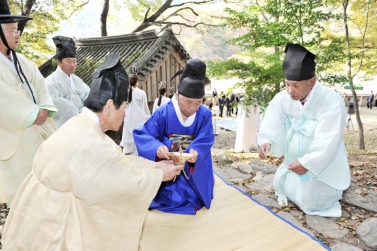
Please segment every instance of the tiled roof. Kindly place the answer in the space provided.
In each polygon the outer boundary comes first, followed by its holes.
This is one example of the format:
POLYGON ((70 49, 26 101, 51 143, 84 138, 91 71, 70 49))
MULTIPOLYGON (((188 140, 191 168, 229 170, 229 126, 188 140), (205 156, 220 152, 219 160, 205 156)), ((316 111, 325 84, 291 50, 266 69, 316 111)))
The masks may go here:
MULTIPOLYGON (((78 65, 75 74, 81 78, 86 83, 90 85, 92 81, 91 74, 97 66, 102 63, 106 55, 116 51, 120 52, 121 58, 121 63, 129 75, 130 67, 134 66, 138 67, 138 74, 141 81, 152 72, 154 68, 165 56, 171 50, 173 46, 180 51, 189 59, 190 57, 173 33, 169 25, 157 30, 151 30, 123 35, 117 36, 102 37, 92 38, 76 39, 76 57, 78 65)), ((39 69, 44 77, 46 77, 56 70, 51 64, 52 58, 39 67, 39 69)))

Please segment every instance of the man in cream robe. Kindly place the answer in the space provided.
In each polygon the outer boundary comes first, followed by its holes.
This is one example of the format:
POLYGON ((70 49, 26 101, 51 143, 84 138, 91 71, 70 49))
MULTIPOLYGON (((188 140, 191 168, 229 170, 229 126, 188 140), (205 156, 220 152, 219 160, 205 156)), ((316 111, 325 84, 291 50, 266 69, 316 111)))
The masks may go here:
POLYGON ((46 78, 46 82, 47 88, 54 104, 58 108, 59 114, 53 118, 58 128, 66 122, 70 118, 79 114, 84 107, 83 103, 89 94, 89 87, 77 76, 73 73, 76 69, 77 66, 76 59, 75 42, 70 38, 61 36, 57 36, 52 39, 57 47, 56 55, 57 53, 57 59, 56 61, 58 65, 56 71, 54 72, 46 78))
MULTIPOLYGON (((43 77, 34 63, 29 60, 22 55, 14 52, 17 47, 17 41, 21 38, 17 33, 17 21, 31 20, 30 18, 17 16, 6 15, 6 18, 1 15, 6 13, 0 13, 0 20, 1 28, 0 32, 6 40, 2 38, 0 42, 0 138, 1 143, 0 146, 0 203, 8 203, 9 206, 23 180, 30 172, 33 159, 36 152, 41 143, 49 137, 56 129, 52 117, 57 114, 57 109, 53 105, 45 86, 43 77), (46 117, 40 121, 44 112, 46 117), (22 78, 24 82, 20 82, 22 78)), ((7 7, 7 1, 0 4, 7 7)))
POLYGON ((159 166, 154 162, 133 156, 125 156, 118 145, 104 133, 107 129, 118 130, 124 119, 127 96, 128 78, 119 60, 119 52, 108 55, 103 64, 92 75, 94 79, 90 93, 82 113, 69 120, 41 145, 34 159, 32 171, 25 179, 16 196, 5 225, 2 241, 3 251, 18 250, 41 251, 47 250, 60 251, 109 250, 114 251, 137 250, 141 234, 144 218, 148 208, 160 185, 162 180, 169 180, 180 173, 177 166, 164 164, 159 166))
POLYGON ((314 76, 315 63, 314 61, 315 55, 308 51, 304 47, 294 44, 288 44, 286 48, 286 55, 283 63, 286 86, 287 90, 282 91, 276 95, 270 103, 262 122, 261 129, 257 136, 258 140, 260 157, 264 159, 270 150, 277 157, 285 155, 284 161, 278 169, 275 175, 273 183, 280 205, 288 204, 288 198, 307 214, 334 217, 341 217, 341 207, 339 201, 342 197, 343 190, 347 189, 350 183, 350 174, 347 155, 343 138, 343 134, 346 122, 346 113, 344 101, 339 95, 332 90, 320 85, 314 76))
POLYGON ((85 250, 137 250, 143 222, 147 210, 161 183, 162 175, 160 170, 154 169, 155 163, 141 158, 122 154, 120 147, 114 143, 112 139, 100 131, 99 126, 91 112, 87 111, 73 118, 63 126, 47 141, 41 147, 36 156, 32 171, 24 181, 13 204, 14 210, 10 212, 6 224, 12 223, 4 229, 2 244, 4 251, 11 250, 72 250, 76 251, 85 250))

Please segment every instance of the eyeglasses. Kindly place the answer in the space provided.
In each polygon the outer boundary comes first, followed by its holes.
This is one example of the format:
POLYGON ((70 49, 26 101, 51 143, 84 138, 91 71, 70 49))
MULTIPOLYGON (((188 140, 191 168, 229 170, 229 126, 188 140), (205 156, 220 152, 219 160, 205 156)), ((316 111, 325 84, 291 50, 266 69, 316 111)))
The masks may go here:
POLYGON ((16 35, 16 33, 19 37, 21 35, 21 31, 19 30, 9 30, 7 31, 12 32, 16 35))

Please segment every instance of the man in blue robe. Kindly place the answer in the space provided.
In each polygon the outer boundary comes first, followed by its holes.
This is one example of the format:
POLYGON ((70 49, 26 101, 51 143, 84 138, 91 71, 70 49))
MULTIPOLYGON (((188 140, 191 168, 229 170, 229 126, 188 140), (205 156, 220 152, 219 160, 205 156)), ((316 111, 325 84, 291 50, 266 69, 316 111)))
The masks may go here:
POLYGON ((173 151, 178 151, 180 147, 186 152, 193 154, 193 158, 188 160, 185 166, 185 172, 188 176, 180 175, 176 177, 175 181, 163 182, 156 196, 151 204, 150 209, 157 209, 165 212, 183 214, 196 214, 196 211, 203 207, 210 208, 211 202, 213 198, 213 191, 214 181, 211 152, 211 148, 214 142, 214 137, 211 111, 201 104, 202 99, 205 94, 204 90, 206 66, 204 62, 198 59, 189 59, 183 71, 181 79, 178 85, 178 91, 166 105, 160 107, 141 128, 135 129, 133 132, 135 142, 139 156, 152 160, 169 159, 168 152, 173 151))

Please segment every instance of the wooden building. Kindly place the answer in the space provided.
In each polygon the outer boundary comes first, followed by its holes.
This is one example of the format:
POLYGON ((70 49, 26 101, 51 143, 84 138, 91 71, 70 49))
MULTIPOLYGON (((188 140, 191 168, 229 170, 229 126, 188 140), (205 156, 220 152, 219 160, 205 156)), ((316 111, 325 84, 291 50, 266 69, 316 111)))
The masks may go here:
MULTIPOLYGON (((120 53, 121 57, 121 62, 127 73, 130 74, 130 67, 135 65, 138 69, 139 83, 139 88, 145 91, 148 99, 149 107, 151 108, 155 99, 159 96, 158 90, 160 81, 166 81, 167 88, 173 87, 176 92, 180 76, 175 77, 171 82, 170 80, 176 72, 183 69, 187 60, 191 58, 173 33, 170 25, 155 30, 151 30, 117 36, 75 39, 76 49, 77 68, 75 74, 90 86, 92 81, 91 74, 104 60, 106 55, 116 51, 120 53)), ((56 70, 52 63, 52 58, 39 67, 39 69, 44 77, 46 77, 56 70)))
MULTIPOLYGON (((76 49, 77 68, 75 74, 90 86, 92 81, 91 75, 96 68, 104 61, 105 56, 113 52, 120 52, 121 62, 128 75, 132 66, 138 67, 139 84, 139 88, 145 91, 148 100, 148 104, 151 111, 153 106, 154 100, 159 97, 158 89, 160 81, 166 81, 167 91, 172 86, 176 92, 180 77, 180 74, 171 81, 170 80, 176 72, 183 69, 187 61, 190 57, 173 33, 170 25, 155 30, 151 30, 117 36, 91 38, 75 39, 76 49)), ((54 56, 38 68, 44 77, 48 76, 56 70, 52 63, 54 56)), ((122 136, 122 128, 117 132, 108 131, 107 133, 115 142, 119 144, 122 136)))

